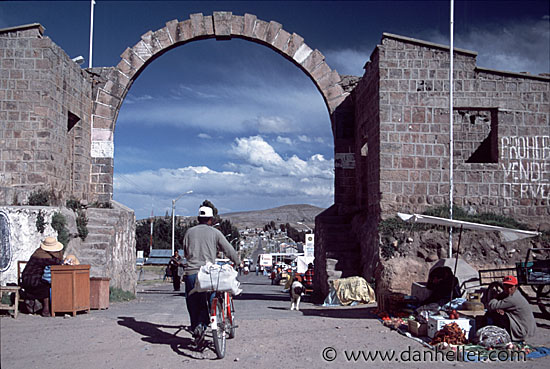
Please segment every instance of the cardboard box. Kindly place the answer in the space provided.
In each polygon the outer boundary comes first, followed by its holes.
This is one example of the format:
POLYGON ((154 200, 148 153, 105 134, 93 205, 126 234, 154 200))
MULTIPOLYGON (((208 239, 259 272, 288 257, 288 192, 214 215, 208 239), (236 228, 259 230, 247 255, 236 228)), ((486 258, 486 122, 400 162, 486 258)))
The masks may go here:
POLYGON ((417 321, 413 320, 409 320, 408 322, 409 332, 413 335, 418 337, 419 336, 427 336, 427 324, 425 323, 421 323, 417 321))
POLYGON ((446 319, 441 316, 430 316, 428 320, 428 337, 433 338, 437 331, 441 330, 446 324, 455 323, 462 329, 467 339, 471 338, 470 337, 470 333, 473 327, 471 320, 466 318, 452 319, 446 319))

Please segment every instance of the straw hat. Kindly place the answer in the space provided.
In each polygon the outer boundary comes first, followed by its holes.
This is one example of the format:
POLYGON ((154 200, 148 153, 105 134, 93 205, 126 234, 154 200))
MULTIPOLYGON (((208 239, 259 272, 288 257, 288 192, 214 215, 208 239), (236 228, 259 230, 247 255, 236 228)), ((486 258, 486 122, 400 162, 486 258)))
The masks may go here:
POLYGON ((44 241, 40 244, 40 246, 43 250, 48 251, 54 252, 62 250, 64 246, 62 243, 58 242, 56 238, 54 237, 46 237, 44 241))

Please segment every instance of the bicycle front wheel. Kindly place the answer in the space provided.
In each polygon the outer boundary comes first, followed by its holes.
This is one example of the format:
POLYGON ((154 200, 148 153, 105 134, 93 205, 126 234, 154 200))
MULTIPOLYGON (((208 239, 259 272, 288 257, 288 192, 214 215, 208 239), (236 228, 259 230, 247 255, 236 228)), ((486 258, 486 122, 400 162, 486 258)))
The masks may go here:
POLYGON ((214 344, 215 351, 219 359, 224 358, 226 349, 226 341, 225 322, 223 306, 223 302, 220 298, 216 299, 216 304, 212 307, 216 309, 215 314, 215 320, 212 325, 212 333, 214 344))

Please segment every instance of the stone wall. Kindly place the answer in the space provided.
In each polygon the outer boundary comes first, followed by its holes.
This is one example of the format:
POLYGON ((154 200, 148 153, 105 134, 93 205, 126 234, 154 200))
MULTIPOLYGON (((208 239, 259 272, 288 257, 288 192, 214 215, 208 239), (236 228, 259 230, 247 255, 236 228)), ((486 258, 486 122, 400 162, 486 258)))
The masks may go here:
MULTIPOLYGON (((378 225, 380 220, 395 216, 397 212, 421 212, 430 207, 449 205, 449 47, 395 35, 385 34, 365 67, 365 74, 351 95, 355 104, 356 180, 356 200, 359 210, 352 223, 360 241, 364 276, 368 279, 375 276, 380 290, 408 292, 404 286, 393 285, 396 260, 380 261, 378 225)), ((476 52, 455 49, 454 66, 454 156, 454 203, 473 213, 489 212, 509 216, 529 225, 534 229, 549 229, 550 202, 550 81, 548 77, 488 70, 476 67, 476 52)), ((422 260, 415 261, 414 268, 400 268, 400 283, 420 277, 430 266, 422 260)))
POLYGON ((133 211, 119 204, 114 203, 114 209, 87 209, 85 213, 89 220, 90 226, 99 214, 102 224, 99 228, 103 234, 110 235, 105 240, 100 242, 97 238, 97 230, 90 227, 88 236, 84 242, 78 236, 76 225, 76 215, 72 210, 64 208, 28 206, 8 206, 0 207, 0 249, 2 253, 0 268, 0 284, 17 283, 17 260, 28 260, 44 238, 51 236, 57 237, 57 233, 51 226, 51 218, 55 213, 60 212, 65 216, 71 239, 65 249, 65 255, 75 254, 82 264, 90 264, 90 277, 107 277, 111 279, 110 286, 119 288, 135 293, 137 284, 135 238, 135 219, 133 211), (47 226, 42 234, 37 230, 36 221, 39 212, 42 212, 47 226))
MULTIPOLYGON (((537 227, 550 215, 550 81, 548 77, 525 75, 487 70, 476 67, 475 53, 456 49, 454 64, 454 171, 454 204, 479 213, 489 212, 511 216, 537 227)), ((427 207, 448 204, 449 192, 449 48, 385 33, 381 44, 378 48, 380 72, 380 191, 382 195, 380 206, 383 217, 392 216, 398 211, 422 211, 427 207)))
POLYGON ((89 200, 91 131, 90 126, 91 104, 91 80, 88 73, 84 71, 60 48, 47 37, 43 37, 43 27, 37 24, 0 30, 0 205, 26 204, 30 193, 39 189, 52 191, 60 204, 71 195, 79 199, 89 200))

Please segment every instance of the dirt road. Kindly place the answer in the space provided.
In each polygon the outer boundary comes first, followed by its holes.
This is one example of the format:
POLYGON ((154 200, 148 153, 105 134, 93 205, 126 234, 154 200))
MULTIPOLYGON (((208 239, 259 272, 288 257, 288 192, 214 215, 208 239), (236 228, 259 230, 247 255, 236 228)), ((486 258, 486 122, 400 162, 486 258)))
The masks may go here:
MULTIPOLYGON (((111 304, 108 310, 95 310, 72 317, 45 318, 22 314, 16 319, 4 316, 0 319, 1 335, 1 367, 5 369, 124 368, 212 368, 250 367, 255 368, 333 368, 370 366, 361 355, 357 360, 350 359, 351 354, 369 351, 374 354, 376 349, 389 354, 394 350, 397 356, 390 362, 375 359, 377 368, 404 367, 431 368, 446 366, 473 368, 480 364, 473 363, 414 360, 423 349, 420 344, 384 327, 370 313, 372 306, 326 308, 303 302, 301 312, 289 311, 288 295, 281 292, 282 287, 270 285, 268 278, 252 273, 241 278, 245 292, 235 300, 238 324, 236 339, 228 341, 226 358, 218 361, 211 346, 202 352, 193 351, 191 336, 184 328, 189 322, 183 294, 172 291, 171 282, 139 285, 138 298, 132 302, 111 304)), ((493 363, 491 367, 521 368, 550 367, 550 357, 519 363, 493 363)), ((538 319, 538 333, 531 343, 550 347, 550 327, 548 321, 538 319)))

